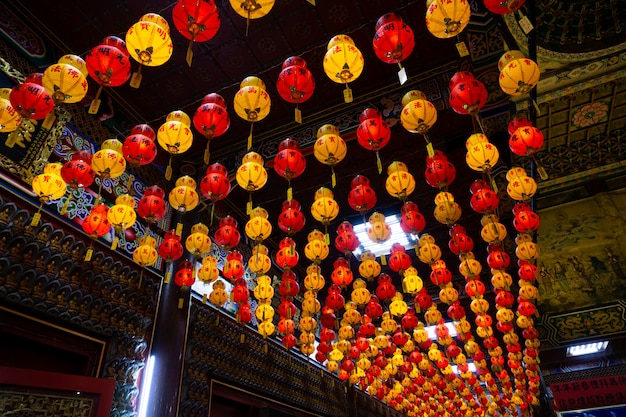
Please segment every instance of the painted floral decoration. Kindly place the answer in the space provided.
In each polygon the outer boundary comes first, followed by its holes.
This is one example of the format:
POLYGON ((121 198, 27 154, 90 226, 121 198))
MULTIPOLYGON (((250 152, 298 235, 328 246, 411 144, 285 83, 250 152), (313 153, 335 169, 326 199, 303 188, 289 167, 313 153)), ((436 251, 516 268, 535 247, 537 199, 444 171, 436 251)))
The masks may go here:
POLYGON ((608 107, 607 103, 601 102, 594 102, 585 105, 580 108, 574 113, 572 122, 575 127, 582 128, 587 127, 597 123, 603 119, 607 117, 608 107))

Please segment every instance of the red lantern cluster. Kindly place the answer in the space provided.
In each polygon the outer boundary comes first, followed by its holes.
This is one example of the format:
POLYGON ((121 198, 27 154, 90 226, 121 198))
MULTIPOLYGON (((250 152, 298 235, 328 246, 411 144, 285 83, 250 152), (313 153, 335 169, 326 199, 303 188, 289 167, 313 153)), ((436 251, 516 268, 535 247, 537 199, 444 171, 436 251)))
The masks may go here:
POLYGON ((379 18, 375 26, 376 33, 373 40, 374 51, 377 57, 382 61, 389 64, 398 64, 408 57, 412 52, 415 46, 414 34, 411 28, 397 15, 393 13, 387 13, 379 18))
POLYGON ((356 132, 358 143, 365 149, 374 151, 376 155, 378 171, 380 174, 382 171, 382 166, 379 154, 380 149, 384 148, 389 143, 391 135, 391 131, 389 125, 382 117, 381 113, 376 108, 367 108, 360 114, 359 119, 360 123, 356 132))
POLYGON ((158 252, 161 257, 166 263, 170 263, 179 259, 183 256, 184 248, 181 242, 182 237, 178 235, 174 229, 173 229, 166 232, 158 248, 158 252))
POLYGON ((216 202, 222 200, 227 197, 231 190, 231 185, 228 176, 228 171, 224 166, 218 163, 216 163, 207 167, 206 174, 202 179, 200 183, 200 190, 203 196, 212 203, 211 214, 211 222, 212 224, 213 215, 216 202))
POLYGON ((358 175, 351 181, 350 185, 351 189, 348 195, 348 203, 352 209, 357 210, 362 216, 368 211, 374 208, 377 202, 377 196, 370 184, 370 180, 366 177, 362 175, 358 175))
POLYGON ((402 229, 405 233, 410 234, 416 236, 424 230, 426 226, 426 221, 423 215, 419 211, 418 206, 415 202, 407 201, 401 208, 401 214, 400 225, 402 229))
POLYGON ((85 149, 72 154, 69 161, 66 162, 61 169, 61 175, 63 179, 67 184, 70 190, 74 191, 80 188, 88 187, 95 181, 95 173, 91 167, 91 153, 85 149))
POLYGON ((300 149, 298 142, 291 138, 287 138, 279 143, 278 151, 274 158, 274 169, 281 177, 285 178, 288 182, 287 201, 292 199, 291 179, 298 177, 303 173, 306 167, 306 160, 300 149))
POLYGON ((229 250, 235 247, 239 244, 241 236, 237 228, 238 225, 236 220, 232 216, 228 215, 220 219, 219 225, 214 234, 214 239, 217 244, 223 247, 227 250, 229 250))
POLYGON ((482 82, 474 78, 473 74, 464 71, 456 74, 452 77, 449 84, 450 90, 449 102, 453 110, 460 114, 464 114, 477 115, 478 113, 486 103, 488 99, 488 91, 482 82))
POLYGON ((193 285, 195 281, 193 263, 188 260, 184 260, 178 265, 178 269, 174 276, 174 280, 175 284, 184 289, 193 285))
POLYGON ((43 74, 30 74, 24 82, 12 88, 9 98, 11 104, 19 113, 21 117, 25 119, 42 120, 53 111, 55 103, 52 97, 42 85, 42 78, 43 74))
MULTIPOLYGON (((315 88, 315 81, 312 74, 307 67, 306 61, 298 56, 293 56, 286 59, 282 65, 282 69, 278 77, 276 85, 279 94, 283 100, 297 105, 306 101, 312 96, 315 88)), ((301 115, 299 110, 296 106, 295 120, 301 123, 301 115)))
POLYGON ((456 179, 456 170, 453 164, 447 160, 447 156, 442 152, 438 152, 432 157, 428 157, 426 162, 425 177, 426 181, 431 187, 438 188, 441 190, 447 190, 448 186, 456 179))
POLYGON ((98 204, 92 208, 89 213, 83 221, 82 226, 83 230, 88 234, 90 238, 94 239, 105 236, 107 234, 111 231, 111 225, 108 220, 107 216, 108 208, 105 204, 98 204))
POLYGON ((155 142, 156 138, 156 133, 148 124, 140 124, 133 127, 129 136, 125 138, 122 148, 123 156, 130 165, 136 167, 149 164, 154 161, 157 153, 157 150, 155 142))
POLYGON ((216 93, 209 93, 203 99, 202 103, 196 110, 193 117, 193 126, 206 138, 207 143, 204 155, 204 160, 205 164, 209 164, 210 154, 209 149, 210 141, 214 138, 220 136, 226 132, 230 126, 230 118, 227 109, 226 102, 222 96, 216 93))

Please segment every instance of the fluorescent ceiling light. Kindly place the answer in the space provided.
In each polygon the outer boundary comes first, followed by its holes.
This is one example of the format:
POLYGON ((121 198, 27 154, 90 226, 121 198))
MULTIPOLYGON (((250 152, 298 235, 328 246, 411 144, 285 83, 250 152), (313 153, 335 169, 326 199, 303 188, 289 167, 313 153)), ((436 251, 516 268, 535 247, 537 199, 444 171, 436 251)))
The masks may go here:
POLYGON ((365 250, 372 252, 375 256, 379 256, 383 254, 389 254, 391 246, 397 242, 407 249, 414 247, 415 240, 405 233, 400 226, 400 217, 397 215, 385 216, 385 221, 391 230, 391 236, 385 243, 376 243, 372 242, 367 234, 366 229, 369 223, 362 223, 353 225, 353 229, 360 242, 360 246, 353 252, 357 257, 365 250))
MULTIPOLYGON (((436 325, 432 325, 425 328, 427 332, 429 337, 432 341, 437 339, 436 330, 436 325)), ((457 332, 452 322, 446 322, 445 324, 448 329, 448 330, 450 337, 454 337, 457 336, 457 332)))
POLYGON ((597 342, 591 343, 572 346, 567 348, 567 356, 578 356, 599 353, 605 351, 608 345, 608 341, 597 342))
MULTIPOLYGON (((468 367, 468 371, 473 372, 477 371, 476 370, 476 367, 474 363, 473 362, 469 362, 467 363, 468 367)), ((457 365, 453 365, 451 366, 453 374, 457 374, 459 373, 457 365)))

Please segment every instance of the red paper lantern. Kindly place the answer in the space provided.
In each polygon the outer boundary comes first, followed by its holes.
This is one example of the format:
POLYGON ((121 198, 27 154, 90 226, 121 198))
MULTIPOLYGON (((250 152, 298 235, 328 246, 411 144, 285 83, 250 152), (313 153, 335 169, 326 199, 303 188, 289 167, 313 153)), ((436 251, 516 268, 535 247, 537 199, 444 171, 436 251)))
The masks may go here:
POLYGON ((484 214, 493 212, 498 208, 499 204, 499 198, 497 194, 489 188, 484 188, 475 192, 472 196, 470 200, 470 205, 473 210, 479 213, 484 214))
POLYGON ((11 104, 20 114, 23 118, 37 120, 43 120, 54 108, 54 101, 51 96, 42 85, 30 82, 25 82, 12 88, 9 97, 11 104))
POLYGON ((175 284, 183 288, 192 286, 195 281, 193 270, 193 264, 188 260, 184 260, 179 264, 177 272, 175 273, 174 280, 175 284))
POLYGON ((196 42, 204 42, 213 38, 218 31, 221 25, 217 8, 213 0, 178 0, 172 11, 172 16, 174 25, 179 32, 186 38, 196 42))
POLYGON ((519 116, 509 121, 508 126, 508 132, 510 136, 514 134, 520 127, 526 127, 533 126, 531 121, 526 118, 527 117, 519 116))
POLYGON ((287 238, 283 238, 279 244, 279 249, 276 254, 275 259, 277 266, 282 269, 290 269, 294 268, 297 264, 299 260, 299 255, 295 248, 295 243, 293 239, 289 237, 285 237, 287 238))
POLYGON ((540 129, 533 126, 524 126, 519 128, 510 136, 509 143, 509 147, 513 153, 519 156, 531 156, 540 150, 544 142, 544 136, 540 129))
POLYGON ((83 230, 93 239, 104 236, 111 231, 111 225, 107 218, 108 207, 103 204, 98 204, 92 208, 90 212, 83 221, 82 226, 83 230))
POLYGON ((437 159, 427 164, 425 172, 425 179, 428 184, 433 187, 443 189, 449 186, 453 182, 456 177, 456 170, 453 164, 447 160, 437 159))
POLYGON ((276 84, 278 92, 282 99, 290 103, 298 104, 307 101, 312 95, 315 88, 315 82, 312 73, 308 70, 306 61, 297 55, 286 59, 284 62, 276 84))
POLYGON ((353 275, 349 267, 349 264, 346 259, 342 258, 337 258, 333 265, 334 269, 331 275, 331 279, 334 284, 338 286, 347 286, 351 284, 353 280, 353 275))
POLYGON ((202 179, 200 183, 200 190, 204 197, 214 203, 227 197, 231 189, 231 185, 228 177, 228 173, 226 169, 223 165, 217 163, 207 167, 206 174, 202 179))
POLYGON ((377 197, 375 192, 372 187, 368 184, 360 184, 362 185, 357 185, 351 189, 348 195, 348 203, 351 208, 363 214, 367 211, 375 207, 377 202, 377 197))
POLYGON ((356 131, 358 143, 364 148, 376 152, 377 165, 379 173, 383 172, 379 154, 379 150, 386 146, 390 142, 391 131, 389 125, 382 117, 379 111, 373 108, 367 108, 360 114, 360 123, 356 131))
POLYGON ((169 230, 165 235, 163 240, 160 244, 158 248, 158 252, 161 257, 166 262, 172 262, 179 259, 183 256, 184 248, 181 242, 181 236, 177 235, 175 230, 169 230))
POLYGON ((280 229, 287 234, 292 235, 298 232, 305 226, 306 218, 300 210, 300 203, 293 199, 283 202, 282 210, 278 218, 278 224, 280 229))
POLYGON ((450 104, 454 111, 460 114, 469 114, 473 115, 477 114, 486 103, 488 99, 488 92, 483 83, 475 79, 455 83, 451 88, 449 99, 450 104))
POLYGON ((140 217, 144 219, 148 223, 155 223, 162 219, 166 215, 167 207, 164 199, 165 193, 160 187, 156 186, 151 186, 145 189, 143 197, 139 200, 136 210, 140 217))
POLYGON ((520 8, 525 2, 525 0, 484 0, 485 7, 491 12, 497 14, 501 15, 508 14, 514 12, 520 8))
POLYGON ((376 32, 373 41, 374 52, 379 59, 388 64, 396 64, 401 62, 411 54, 415 46, 414 34, 411 28, 398 16, 393 13, 389 13, 380 17, 376 25, 376 32))
POLYGON ((390 249, 391 254, 388 260, 388 265, 394 272, 398 272, 402 275, 404 271, 410 267, 412 262, 411 258, 406 252, 405 248, 401 245, 395 242, 390 249))
POLYGON ((220 136, 228 130, 230 125, 230 117, 225 107, 213 102, 206 102, 199 106, 193 116, 193 126, 208 140, 220 136))
POLYGON ((407 202, 402 206, 401 213, 400 226, 405 233, 410 234, 417 234, 423 231, 426 226, 426 221, 423 215, 415 208, 418 206, 411 202, 407 202), (412 209, 412 205, 414 205, 415 209, 412 209), (407 206, 408 203, 411 206, 407 206))
POLYGON ((133 166, 146 165, 154 161, 157 153, 157 149, 153 139, 142 134, 132 134, 126 138, 122 147, 122 152, 125 159, 133 166))
POLYGON ((224 247, 228 249, 235 247, 239 244, 240 238, 240 233, 237 229, 237 224, 236 220, 229 215, 228 215, 223 218, 219 221, 219 226, 214 235, 214 239, 217 244, 224 247))
POLYGON ((132 70, 128 52, 126 49, 125 42, 118 38, 121 43, 117 45, 101 44, 93 48, 86 54, 85 59, 86 67, 89 74, 100 86, 109 87, 116 87, 122 85, 130 78, 132 70))
POLYGON ((71 190, 88 187, 92 184, 95 178, 95 173, 88 161, 80 159, 72 159, 64 164, 60 171, 61 176, 71 190))
POLYGON ((358 248, 360 244, 358 237, 353 231, 347 230, 337 234, 335 241, 335 245, 336 249, 343 253, 346 257, 350 256, 352 252, 358 248))
POLYGON ((306 167, 306 160, 301 152, 297 141, 288 137, 279 144, 279 150, 274 159, 274 168, 277 173, 288 181, 301 175, 304 171, 306 167))
POLYGON ((538 214, 534 212, 529 210, 524 210, 526 211, 521 211, 515 214, 513 221, 513 225, 516 230, 521 233, 532 233, 538 230, 540 223, 540 218, 538 214))
MULTIPOLYGON (((228 279, 231 283, 235 283, 237 281, 242 278, 243 274, 245 273, 245 269, 243 263, 243 256, 240 252, 233 250, 228 253, 226 257, 226 261, 223 267, 223 273, 224 277, 228 279)), ((245 281, 243 287, 247 292, 247 287, 245 287, 245 281)), ((236 284, 235 288, 239 287, 236 284)), ((233 300, 237 302, 237 299, 233 300)), ((246 299, 248 298, 246 295, 246 299)))

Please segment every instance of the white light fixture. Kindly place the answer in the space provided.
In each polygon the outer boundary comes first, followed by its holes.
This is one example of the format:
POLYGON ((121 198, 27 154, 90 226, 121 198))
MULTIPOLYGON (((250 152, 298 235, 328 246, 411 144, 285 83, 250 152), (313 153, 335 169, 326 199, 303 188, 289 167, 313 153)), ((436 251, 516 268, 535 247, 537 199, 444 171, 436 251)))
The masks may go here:
POLYGON ((142 384, 140 398, 140 403, 139 410, 137 416, 140 417, 146 417, 147 413, 147 409, 149 400, 151 387, 154 368, 155 359, 154 355, 151 355, 146 362, 145 373, 142 379, 142 384))
POLYGON ((375 243, 371 241, 367 234, 366 229, 368 225, 367 223, 362 223, 353 225, 353 229, 361 244, 354 252, 354 255, 358 257, 363 251, 367 250, 371 252, 376 256, 385 255, 390 253, 390 249, 393 244, 398 243, 407 249, 411 248, 415 245, 415 240, 404 232, 400 226, 400 217, 397 215, 385 216, 385 221, 391 230, 391 237, 387 242, 381 243, 375 243))
MULTIPOLYGON (((436 325, 426 326, 425 328, 427 332, 429 337, 432 341, 437 339, 436 330, 436 325)), ((453 337, 457 336, 457 332, 452 322, 446 322, 445 324, 448 329, 448 330, 450 337, 453 337)))
MULTIPOLYGON (((474 363, 473 362, 469 362, 467 363, 468 367, 468 371, 473 372, 477 371, 476 370, 476 367, 474 363)), ((453 374, 457 374, 459 373, 457 365, 453 365, 451 366, 453 374)))
POLYGON ((602 341, 598 342, 571 346, 567 348, 567 356, 571 357, 574 356, 578 356, 591 354, 600 353, 605 351, 608 345, 608 341, 602 341))

